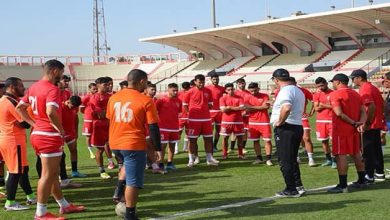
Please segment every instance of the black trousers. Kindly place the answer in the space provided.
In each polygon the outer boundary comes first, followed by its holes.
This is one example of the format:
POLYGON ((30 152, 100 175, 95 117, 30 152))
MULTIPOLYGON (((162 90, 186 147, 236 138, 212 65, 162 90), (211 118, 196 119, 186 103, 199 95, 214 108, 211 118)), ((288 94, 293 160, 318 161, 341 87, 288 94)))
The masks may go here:
POLYGON ((365 169, 367 174, 371 179, 374 175, 375 170, 377 174, 384 174, 384 160, 381 145, 381 133, 380 129, 370 129, 372 130, 368 130, 363 133, 363 156, 365 160, 365 169))
POLYGON ((302 140, 303 132, 303 127, 300 125, 295 125, 286 123, 274 129, 274 136, 278 155, 278 159, 280 167, 284 180, 286 184, 286 190, 295 191, 297 186, 302 186, 299 165, 297 161, 298 151, 300 144, 302 140))

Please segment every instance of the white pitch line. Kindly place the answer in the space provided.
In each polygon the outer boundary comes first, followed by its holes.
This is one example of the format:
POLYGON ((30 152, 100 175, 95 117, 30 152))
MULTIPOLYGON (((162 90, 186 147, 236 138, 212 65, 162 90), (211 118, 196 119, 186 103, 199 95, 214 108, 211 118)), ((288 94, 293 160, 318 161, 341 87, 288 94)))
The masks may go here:
MULTIPOLYGON (((202 214, 204 213, 216 211, 233 208, 245 206, 254 204, 268 202, 281 198, 283 197, 275 196, 271 196, 273 197, 269 197, 257 199, 241 202, 230 204, 219 206, 213 208, 209 208, 199 209, 191 211, 178 213, 168 216, 156 218, 152 218, 149 220, 166 220, 175 219, 181 217, 185 217, 202 214)), ((334 185, 330 185, 332 186, 318 187, 320 188, 310 189, 306 190, 307 194, 308 193, 316 192, 326 190, 330 188, 336 186, 334 185)))

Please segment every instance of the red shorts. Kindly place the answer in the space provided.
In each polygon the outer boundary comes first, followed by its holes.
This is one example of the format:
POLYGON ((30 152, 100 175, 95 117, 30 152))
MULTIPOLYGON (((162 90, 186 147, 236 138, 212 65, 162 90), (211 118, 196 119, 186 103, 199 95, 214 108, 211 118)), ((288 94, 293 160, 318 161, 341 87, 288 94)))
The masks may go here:
POLYGON ((92 133, 90 141, 91 142, 91 146, 100 148, 104 147, 107 143, 108 142, 109 124, 108 120, 94 120, 93 122, 93 126, 92 133))
POLYGON ((161 129, 160 128, 161 139, 161 143, 165 144, 166 143, 175 143, 179 141, 180 140, 179 131, 179 130, 161 129))
POLYGON ((26 139, 25 135, 20 135, 22 136, 11 137, 2 137, 0 140, 0 151, 4 156, 4 158, 3 158, 9 172, 15 174, 19 173, 23 173, 23 167, 28 166, 27 154, 26 143, 26 139))
POLYGON ((188 138, 197 138, 201 135, 203 135, 205 137, 213 137, 213 131, 212 126, 211 119, 205 119, 205 121, 204 122, 201 118, 202 121, 194 121, 190 119, 188 121, 188 125, 187 134, 188 138))
POLYGON ((93 127, 93 121, 91 120, 84 120, 83 125, 82 135, 86 136, 90 136, 92 135, 93 127))
POLYGON ((247 130, 249 130, 249 116, 243 116, 244 129, 247 130))
POLYGON ((329 140, 327 139, 331 138, 332 132, 332 123, 331 121, 327 121, 323 120, 325 121, 317 121, 316 124, 316 132, 317 140, 320 141, 329 140))
POLYGON ((188 127, 188 118, 179 118, 179 127, 180 131, 183 130, 188 127))
POLYGON ((249 123, 249 133, 248 140, 254 141, 258 141, 261 137, 264 141, 271 141, 272 134, 271 129, 271 127, 269 123, 249 123))
POLYGON ((356 134, 348 136, 341 136, 333 135, 332 138, 332 151, 333 155, 348 155, 346 154, 353 155, 361 152, 361 146, 360 135, 361 134, 357 133, 356 134))
POLYGON ((66 144, 70 144, 76 141, 77 137, 76 132, 75 130, 71 131, 65 131, 65 135, 64 139, 66 140, 64 140, 66 144))
POLYGON ((302 118, 302 125, 304 130, 311 130, 310 124, 308 118, 302 118))
POLYGON ((241 136, 245 134, 244 124, 243 123, 239 124, 238 123, 234 124, 229 124, 229 122, 226 123, 224 122, 221 123, 221 128, 220 135, 225 136, 229 136, 233 133, 236 136, 241 136))
POLYGON ((35 150, 36 154, 45 157, 53 157, 60 156, 62 155, 64 142, 60 134, 53 132, 44 132, 34 131, 31 133, 30 140, 31 144, 35 150))
POLYGON ((210 111, 210 116, 212 124, 213 125, 221 125, 222 119, 222 112, 217 110, 212 110, 213 112, 210 111))

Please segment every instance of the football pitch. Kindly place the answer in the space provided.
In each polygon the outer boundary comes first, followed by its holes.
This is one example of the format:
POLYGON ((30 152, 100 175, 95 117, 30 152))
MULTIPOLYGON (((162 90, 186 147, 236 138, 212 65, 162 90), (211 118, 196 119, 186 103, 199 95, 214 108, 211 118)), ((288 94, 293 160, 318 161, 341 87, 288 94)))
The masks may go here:
MULTIPOLYGON (((288 199, 290 198, 278 199, 273 198, 274 194, 284 188, 284 183, 275 156, 273 160, 275 166, 269 167, 264 164, 258 165, 251 164, 255 158, 252 143, 247 143, 248 152, 246 160, 238 160, 236 154, 231 154, 229 159, 222 161, 220 152, 214 154, 221 162, 219 167, 206 167, 204 151, 200 153, 202 163, 192 168, 186 168, 187 156, 184 152, 176 155, 175 163, 178 169, 167 174, 152 174, 150 170, 145 171, 145 188, 141 191, 140 198, 137 208, 139 218, 146 219, 154 218, 171 219, 202 219, 309 219, 387 219, 390 201, 390 180, 375 184, 364 190, 357 190, 342 194, 328 194, 325 190, 320 188, 338 183, 337 171, 328 167, 308 167, 307 162, 307 157, 300 153, 303 162, 300 165, 303 183, 306 189, 317 189, 300 198, 288 199)), ((87 178, 72 180, 78 183, 82 183, 84 187, 77 189, 64 189, 63 193, 69 201, 86 206, 86 212, 66 215, 67 219, 118 219, 114 210, 115 206, 111 199, 117 179, 103 180, 99 176, 95 161, 89 158, 89 154, 85 144, 85 138, 80 136, 78 143, 80 172, 88 174, 87 178)), ((12 220, 33 219, 35 211, 35 205, 29 211, 12 212, 0 211, 0 219, 12 220)), ((35 165, 35 156, 31 147, 29 146, 30 179, 35 192, 37 180, 35 165)), ((325 161, 320 143, 316 141, 312 130, 312 135, 315 148, 315 159, 318 165, 325 161)), ((355 181, 357 178, 354 166, 350 163, 348 182, 355 181)), ((49 212, 58 213, 58 207, 55 201, 51 198, 49 204, 49 212)), ((385 167, 390 168, 389 143, 385 152, 385 167)), ((17 197, 17 201, 24 202, 25 197, 19 186, 17 197)), ((112 176, 116 176, 117 169, 113 170, 106 170, 112 176)), ((67 164, 70 166, 68 149, 67 154, 67 164)), ((203 150, 203 143, 199 141, 200 150, 203 150)), ((4 206, 5 200, 1 200, 0 206, 4 206)), ((311 118, 312 127, 314 118, 311 118)))

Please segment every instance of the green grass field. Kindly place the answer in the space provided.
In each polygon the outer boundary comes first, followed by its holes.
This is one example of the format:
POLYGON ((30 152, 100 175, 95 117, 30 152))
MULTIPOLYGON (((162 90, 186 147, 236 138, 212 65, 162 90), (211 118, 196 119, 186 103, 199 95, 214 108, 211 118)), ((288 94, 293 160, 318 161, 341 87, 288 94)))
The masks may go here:
MULTIPOLYGON (((179 213, 214 207, 274 196, 275 192, 283 189, 284 185, 279 166, 254 165, 250 164, 255 158, 251 142, 246 148, 250 150, 246 160, 238 160, 235 155, 231 155, 230 159, 221 162, 220 167, 209 167, 205 165, 204 152, 200 154, 202 163, 194 168, 186 168, 187 158, 185 153, 178 154, 175 161, 178 170, 165 175, 153 174, 148 170, 145 175, 145 189, 141 191, 140 200, 138 206, 138 214, 141 219, 164 217, 179 213)), ((328 194, 324 190, 311 193, 296 199, 278 199, 270 201, 187 216, 178 219, 258 219, 262 218, 277 219, 387 219, 390 197, 390 180, 370 186, 367 190, 349 192, 345 194, 328 194)), ((87 178, 73 180, 83 184, 83 188, 63 190, 65 197, 72 202, 85 205, 88 210, 83 213, 66 215, 70 219, 117 219, 114 210, 115 206, 111 199, 116 182, 116 178, 109 180, 100 179, 95 161, 90 159, 85 143, 85 139, 81 137, 78 141, 79 147, 79 171, 88 174, 87 178)), ((308 190, 338 183, 338 178, 336 170, 326 167, 308 167, 306 158, 304 155, 301 170, 304 185, 308 190)), ((14 220, 32 219, 35 212, 35 205, 31 210, 19 212, 12 212, 0 211, 0 219, 14 220)), ((30 175, 32 184, 35 190, 37 179, 35 167, 35 155, 29 146, 30 175)), ((315 157, 317 164, 323 162, 324 158, 319 142, 315 141, 314 132, 312 132, 315 149, 315 157)), ((353 181, 357 179, 355 169, 351 163, 348 181, 353 181)), ((58 206, 52 198, 48 207, 51 212, 58 213, 58 206)), ((390 150, 386 149, 385 166, 390 168, 390 150)), ((19 187, 17 201, 24 201, 25 197, 19 187)), ((107 170, 113 177, 117 170, 107 170)), ((218 151, 215 158, 220 159, 221 155, 218 151)), ((2 200, 0 206, 4 205, 5 200, 2 200)), ((66 161, 70 164, 68 156, 66 161)), ((200 144, 200 150, 204 146, 200 144)))

